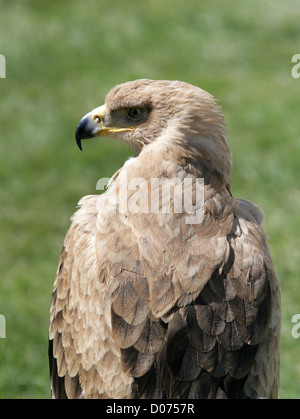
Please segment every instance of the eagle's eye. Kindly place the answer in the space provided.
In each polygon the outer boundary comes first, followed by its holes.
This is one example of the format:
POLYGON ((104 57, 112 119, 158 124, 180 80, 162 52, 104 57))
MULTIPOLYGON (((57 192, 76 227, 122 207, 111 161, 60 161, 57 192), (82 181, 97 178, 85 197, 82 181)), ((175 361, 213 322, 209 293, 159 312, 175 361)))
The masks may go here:
POLYGON ((131 120, 136 121, 140 120, 144 114, 144 110, 138 107, 131 107, 133 108, 129 108, 127 112, 127 115, 131 120))

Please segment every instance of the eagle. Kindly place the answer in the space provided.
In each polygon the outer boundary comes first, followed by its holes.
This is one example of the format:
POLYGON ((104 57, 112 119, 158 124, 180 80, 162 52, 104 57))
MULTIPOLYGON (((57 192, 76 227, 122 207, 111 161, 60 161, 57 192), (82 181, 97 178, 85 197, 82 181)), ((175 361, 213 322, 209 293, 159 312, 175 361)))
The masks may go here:
POLYGON ((133 149, 134 155, 111 178, 104 193, 86 196, 80 200, 63 243, 51 300, 49 338, 49 357, 52 398, 149 399, 173 399, 278 398, 279 377, 280 289, 262 223, 264 214, 259 207, 249 201, 233 197, 230 184, 232 158, 227 139, 227 129, 221 109, 211 94, 189 83, 177 81, 139 79, 117 85, 106 95, 105 104, 84 115, 76 129, 76 140, 80 150, 84 139, 103 136, 122 141, 133 149))

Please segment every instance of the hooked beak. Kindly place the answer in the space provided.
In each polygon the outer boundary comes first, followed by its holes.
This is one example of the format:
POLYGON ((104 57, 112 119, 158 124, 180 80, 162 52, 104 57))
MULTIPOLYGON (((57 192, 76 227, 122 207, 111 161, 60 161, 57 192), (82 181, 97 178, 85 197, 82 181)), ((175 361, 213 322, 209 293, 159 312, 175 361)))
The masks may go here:
POLYGON ((81 141, 83 139, 91 138, 107 134, 108 133, 112 133, 128 131, 133 131, 134 127, 119 128, 115 127, 105 126, 104 123, 106 112, 106 107, 107 106, 103 105, 97 108, 96 108, 84 116, 77 125, 75 137, 76 137, 76 142, 81 151, 82 150, 81 141))

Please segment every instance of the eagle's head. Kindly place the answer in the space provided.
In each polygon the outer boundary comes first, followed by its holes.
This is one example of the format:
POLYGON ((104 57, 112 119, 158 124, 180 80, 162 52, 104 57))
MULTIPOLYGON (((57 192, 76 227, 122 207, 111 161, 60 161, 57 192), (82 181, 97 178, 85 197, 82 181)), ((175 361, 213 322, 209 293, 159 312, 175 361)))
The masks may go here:
POLYGON ((219 172, 228 185, 231 169, 231 153, 226 138, 226 127, 223 115, 213 96, 198 87, 184 82, 176 81, 138 79, 114 87, 106 96, 105 104, 92 110, 81 119, 76 130, 76 141, 81 150, 81 140, 98 136, 107 136, 114 137, 130 145, 137 155, 151 143, 158 142, 169 147, 178 147, 178 154, 185 154, 196 160, 200 159, 212 170, 219 172))

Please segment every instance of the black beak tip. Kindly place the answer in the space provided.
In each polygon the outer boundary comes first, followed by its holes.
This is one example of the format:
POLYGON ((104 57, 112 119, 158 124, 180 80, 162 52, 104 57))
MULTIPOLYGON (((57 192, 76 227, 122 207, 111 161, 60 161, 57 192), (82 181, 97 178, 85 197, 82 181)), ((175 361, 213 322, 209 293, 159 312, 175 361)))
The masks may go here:
POLYGON ((75 136, 76 140, 76 142, 80 150, 82 151, 82 147, 81 142, 82 139, 86 138, 87 128, 87 120, 84 116, 79 122, 76 128, 75 136))
POLYGON ((77 126, 75 135, 76 141, 77 144, 80 150, 82 150, 81 141, 81 140, 94 137, 94 132, 95 126, 93 122, 88 115, 85 115, 79 122, 77 126))
POLYGON ((76 142, 80 150, 82 151, 81 138, 81 136, 79 132, 78 131, 78 127, 77 127, 75 136, 76 140, 76 142))

